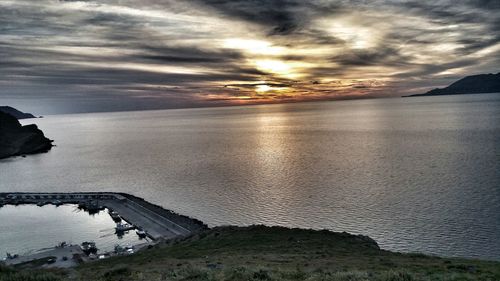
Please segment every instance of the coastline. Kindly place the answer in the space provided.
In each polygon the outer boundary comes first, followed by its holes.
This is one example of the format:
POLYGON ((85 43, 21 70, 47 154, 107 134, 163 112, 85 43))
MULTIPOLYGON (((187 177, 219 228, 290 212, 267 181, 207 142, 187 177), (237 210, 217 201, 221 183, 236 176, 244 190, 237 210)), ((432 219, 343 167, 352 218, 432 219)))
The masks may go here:
POLYGON ((500 262, 453 258, 445 258, 412 253, 399 253, 379 249, 373 241, 359 236, 345 233, 257 225, 245 227, 227 226, 210 228, 189 236, 163 241, 132 255, 120 256, 81 264, 75 268, 52 270, 44 269, 26 264, 16 267, 0 267, 0 275, 10 276, 11 280, 30 280, 34 281, 59 280, 84 280, 88 281, 107 280, 192 280, 206 281, 211 280, 262 280, 277 281, 288 280, 375 281, 418 280, 500 280, 500 262))
MULTIPOLYGON (((153 219, 161 225, 163 217, 179 227, 170 226, 177 235, 166 233, 164 237, 154 237, 153 242, 141 245, 134 254, 107 254, 103 260, 88 258, 76 244, 53 249, 27 257, 23 257, 17 262, 6 261, 11 266, 0 265, 0 280, 4 276, 10 276, 8 280, 88 280, 269 280, 348 280, 352 281, 379 280, 424 280, 454 277, 446 280, 500 280, 500 262, 458 258, 446 258, 415 253, 399 253, 381 249, 376 241, 367 236, 319 230, 254 225, 245 227, 229 226, 209 227, 201 221, 170 211, 136 196, 124 193, 101 192, 65 193, 39 193, 15 192, 11 193, 0 193, 0 205, 11 204, 63 204, 72 203, 81 205, 89 200, 99 200, 96 208, 120 204, 135 210, 135 204, 140 205, 145 219, 152 219, 152 211, 156 214, 153 219), (63 260, 64 256, 77 252, 78 260, 63 260), (175 232, 180 227, 189 232, 175 232), (55 271, 49 268, 61 267, 55 271), (171 279, 164 276, 176 276, 171 279), (342 276, 336 279, 331 276, 342 276)), ((117 208, 118 212, 127 213, 124 209, 117 208)), ((144 229, 152 232, 154 228, 144 229)), ((141 221, 135 218, 131 221, 141 221)))

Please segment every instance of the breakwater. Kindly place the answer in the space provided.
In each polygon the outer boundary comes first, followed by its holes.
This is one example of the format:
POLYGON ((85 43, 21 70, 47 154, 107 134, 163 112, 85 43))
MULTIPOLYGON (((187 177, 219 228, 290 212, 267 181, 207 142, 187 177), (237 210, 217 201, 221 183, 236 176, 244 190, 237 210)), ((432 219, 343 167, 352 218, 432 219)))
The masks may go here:
POLYGON ((186 236, 203 229, 208 228, 201 221, 177 214, 171 211, 150 203, 142 199, 129 194, 121 193, 100 192, 78 193, 26 193, 14 192, 12 193, 0 193, 0 207, 4 205, 35 204, 40 206, 46 204, 62 205, 63 204, 76 204, 83 209, 91 213, 100 211, 106 208, 112 211, 131 224, 135 228, 141 229, 145 232, 147 236, 154 240, 163 239, 169 239, 181 236, 186 236))

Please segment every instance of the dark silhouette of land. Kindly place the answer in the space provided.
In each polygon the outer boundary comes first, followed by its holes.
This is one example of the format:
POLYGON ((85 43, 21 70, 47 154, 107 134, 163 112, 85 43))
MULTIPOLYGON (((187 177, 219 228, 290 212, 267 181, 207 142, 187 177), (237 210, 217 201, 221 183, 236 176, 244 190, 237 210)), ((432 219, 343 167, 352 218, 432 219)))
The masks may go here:
POLYGON ((482 74, 478 75, 468 76, 457 81, 445 88, 437 88, 427 92, 423 94, 417 94, 405 96, 403 97, 428 96, 453 95, 466 94, 489 93, 500 93, 500 72, 496 74, 482 74))
POLYGON ((34 124, 22 126, 14 116, 0 111, 0 159, 15 156, 45 152, 51 149, 53 141, 45 137, 43 132, 34 124))
POLYGON ((33 114, 29 113, 25 113, 18 110, 12 107, 8 106, 0 106, 0 112, 3 112, 11 115, 18 119, 25 119, 32 118, 36 118, 33 114))

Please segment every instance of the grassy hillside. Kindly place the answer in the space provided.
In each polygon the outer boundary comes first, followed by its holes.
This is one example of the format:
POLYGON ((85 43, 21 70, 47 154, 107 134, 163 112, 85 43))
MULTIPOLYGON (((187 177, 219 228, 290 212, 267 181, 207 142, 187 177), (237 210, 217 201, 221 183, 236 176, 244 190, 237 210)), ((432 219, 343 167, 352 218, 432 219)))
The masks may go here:
POLYGON ((16 274, 29 274, 26 270, 12 273, 5 279, 6 274, 0 273, 0 281, 9 280, 178 280, 308 280, 351 280, 500 280, 500 263, 473 260, 432 257, 419 254, 402 254, 381 250, 370 238, 326 231, 318 231, 258 226, 244 228, 236 227, 221 227, 208 230, 186 239, 166 242, 132 256, 114 258, 102 261, 85 264, 71 271, 44 272, 42 279, 17 279, 16 274))

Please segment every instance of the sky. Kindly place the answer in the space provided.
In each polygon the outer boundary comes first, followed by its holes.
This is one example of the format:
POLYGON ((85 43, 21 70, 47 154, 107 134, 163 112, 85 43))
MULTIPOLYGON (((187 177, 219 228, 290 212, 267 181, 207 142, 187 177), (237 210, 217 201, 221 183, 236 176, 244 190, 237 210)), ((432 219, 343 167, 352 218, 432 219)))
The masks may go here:
POLYGON ((500 62, 500 0, 419 1, 369 0, 348 1, 308 0, 96 0, 92 1, 56 0, 0 0, 0 104, 15 106, 22 110, 43 114, 214 106, 398 96, 413 93, 421 93, 436 87, 443 87, 464 76, 483 73, 498 73, 500 62))

